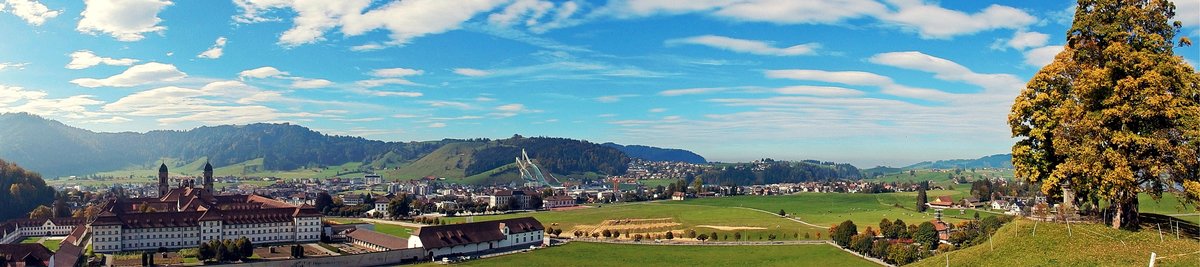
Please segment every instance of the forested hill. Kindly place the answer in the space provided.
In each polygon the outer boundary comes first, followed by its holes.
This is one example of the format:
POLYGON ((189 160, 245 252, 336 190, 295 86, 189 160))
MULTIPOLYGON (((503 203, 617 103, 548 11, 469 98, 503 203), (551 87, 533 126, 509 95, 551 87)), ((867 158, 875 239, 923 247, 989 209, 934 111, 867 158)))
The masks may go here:
POLYGON ((609 142, 602 145, 615 148, 632 158, 637 158, 650 161, 663 161, 682 162, 698 164, 708 163, 705 158, 691 151, 680 149, 662 148, 639 145, 622 145, 609 142))
POLYGON ((511 138, 492 141, 490 145, 481 148, 474 152, 474 157, 465 169, 466 176, 474 175, 506 165, 514 162, 516 156, 520 156, 522 149, 545 171, 561 174, 592 172, 601 174, 616 175, 621 175, 625 173, 630 161, 629 157, 618 149, 584 141, 561 138, 535 137, 530 138, 515 136, 511 138))
POLYGON ((207 157, 218 167, 264 157, 264 167, 273 170, 289 170, 304 166, 335 165, 351 162, 370 162, 386 154, 403 159, 413 159, 424 155, 451 140, 431 142, 384 142, 355 137, 326 135, 298 125, 282 124, 258 124, 227 126, 202 127, 186 131, 153 131, 145 133, 99 133, 73 127, 55 121, 24 113, 0 115, 0 152, 1 157, 49 177, 87 174, 139 165, 166 157, 189 161, 207 157))
POLYGON ((949 169, 960 168, 964 169, 975 168, 1001 168, 1005 169, 1013 167, 1011 154, 997 154, 974 159, 962 159, 930 161, 923 162, 904 167, 904 169, 949 169))
POLYGON ((827 162, 808 160, 797 162, 766 159, 755 163, 749 163, 727 164, 713 170, 702 173, 698 177, 706 183, 717 184, 749 185, 755 184, 790 183, 814 181, 853 180, 861 178, 861 173, 859 169, 851 164, 827 162))
POLYGON ((0 221, 26 217, 26 213, 40 205, 50 206, 55 196, 55 192, 53 188, 47 186, 39 174, 28 171, 15 164, 0 159, 0 208, 0 221))

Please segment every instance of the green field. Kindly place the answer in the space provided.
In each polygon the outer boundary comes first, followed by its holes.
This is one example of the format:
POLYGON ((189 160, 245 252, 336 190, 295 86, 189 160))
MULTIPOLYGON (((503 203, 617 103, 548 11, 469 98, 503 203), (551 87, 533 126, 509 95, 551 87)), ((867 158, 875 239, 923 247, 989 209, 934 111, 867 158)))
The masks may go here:
MULTIPOLYGON (((740 196, 716 198, 693 199, 682 202, 689 204, 728 207, 744 207, 776 212, 781 209, 803 221, 827 227, 850 219, 860 225, 866 224, 873 225, 885 218, 892 220, 899 218, 909 223, 934 219, 933 212, 919 213, 912 210, 915 205, 915 193, 904 193, 872 194, 816 193, 805 193, 781 196, 740 196), (894 204, 902 204, 895 208, 894 204)), ((951 222, 962 221, 950 215, 963 217, 953 210, 946 212, 945 220, 951 222)), ((929 191, 929 196, 962 194, 956 191, 929 191)), ((972 216, 974 211, 967 211, 966 216, 972 216)))
POLYGON ((412 233, 413 229, 397 225, 385 224, 374 224, 375 228, 375 231, 382 233, 391 235, 402 238, 408 238, 412 233))
MULTIPOLYGON (((474 216, 474 221, 481 221, 530 216, 536 218, 548 227, 564 229, 563 235, 567 236, 577 227, 595 226, 607 219, 636 219, 669 218, 680 225, 673 230, 684 230, 691 229, 701 233, 709 233, 716 232, 720 235, 731 235, 736 232, 742 233, 745 239, 767 238, 771 234, 775 234, 780 240, 804 239, 804 234, 809 233, 811 238, 816 239, 816 233, 821 232, 824 238, 827 230, 815 228, 774 215, 746 209, 677 203, 658 202, 652 203, 641 202, 629 204, 604 205, 600 207, 571 210, 508 214, 504 215, 474 216), (759 229, 720 230, 700 225, 728 227, 755 227, 759 229)), ((443 218, 451 223, 464 222, 465 217, 443 218)))
MULTIPOLYGON (((605 244, 578 242, 529 252, 471 261, 454 265, 469 266, 688 266, 829 266, 879 266, 871 262, 848 253, 829 245, 731 246, 690 246, 605 244)), ((424 266, 437 266, 433 262, 424 266)))
POLYGON ((46 247, 52 251, 57 251, 59 248, 61 244, 62 240, 58 239, 46 239, 42 244, 46 247))
POLYGON ((42 238, 38 237, 28 237, 24 239, 19 243, 25 244, 34 243, 38 243, 38 241, 42 238))
POLYGON ((1157 230, 1146 229, 1136 232, 1117 230, 1094 224, 1072 224, 1069 231, 1066 224, 1044 223, 1036 223, 1036 235, 1034 231, 1035 222, 1026 220, 1017 220, 1002 227, 992 238, 992 244, 982 244, 926 259, 912 265, 915 266, 945 266, 947 256, 951 266, 1147 266, 1151 252, 1155 252, 1160 257, 1158 266, 1195 266, 1200 260, 1200 241, 1193 239, 1176 239, 1174 235, 1164 235, 1161 242, 1157 230))

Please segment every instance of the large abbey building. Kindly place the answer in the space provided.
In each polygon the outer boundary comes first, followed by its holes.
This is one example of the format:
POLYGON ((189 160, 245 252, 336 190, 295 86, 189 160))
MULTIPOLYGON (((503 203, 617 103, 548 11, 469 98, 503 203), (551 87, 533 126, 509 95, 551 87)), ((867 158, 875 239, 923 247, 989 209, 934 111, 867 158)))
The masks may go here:
POLYGON ((214 189, 213 170, 210 164, 205 165, 202 180, 202 187, 196 185, 194 180, 182 179, 174 189, 168 184, 169 176, 167 167, 164 163, 159 169, 158 186, 159 196, 143 198, 114 198, 107 201, 98 217, 88 224, 94 252, 111 252, 165 248, 193 248, 209 240, 236 239, 245 236, 256 244, 271 243, 313 242, 321 238, 321 215, 314 207, 307 205, 298 206, 256 195, 217 195, 214 189))

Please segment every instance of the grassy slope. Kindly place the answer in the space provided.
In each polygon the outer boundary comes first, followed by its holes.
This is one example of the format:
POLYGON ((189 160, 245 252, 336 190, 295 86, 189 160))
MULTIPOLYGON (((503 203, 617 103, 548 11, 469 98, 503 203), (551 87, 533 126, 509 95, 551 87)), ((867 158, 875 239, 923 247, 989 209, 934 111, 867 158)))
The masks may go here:
POLYGON ((382 173, 386 179, 410 180, 432 175, 437 177, 460 178, 464 177, 464 169, 472 160, 474 149, 485 145, 485 143, 479 142, 464 142, 448 144, 441 147, 427 155, 417 160, 403 166, 396 170, 389 170, 382 173))
MULTIPOLYGON (((1194 266, 1200 259, 1200 240, 1177 239, 1172 236, 1164 236, 1164 241, 1160 241, 1157 231, 1149 230, 1134 232, 1115 230, 1099 225, 1086 225, 1072 224, 1069 237, 1066 224, 1037 223, 1036 236, 1033 232, 1035 222, 1024 220, 1018 220, 1001 228, 993 238, 992 242, 994 247, 984 244, 948 253, 950 266, 1147 266, 1151 251, 1157 253, 1160 258, 1158 264, 1162 266, 1194 266), (1188 255, 1178 254, 1195 253, 1188 255)), ((946 255, 939 255, 914 264, 914 266, 944 266, 946 262, 946 255)))
MULTIPOLYGON (((716 232, 721 235, 734 233, 732 231, 719 231, 709 228, 695 227, 699 225, 763 227, 767 229, 755 230, 740 230, 747 237, 757 239, 758 235, 765 236, 774 233, 781 239, 796 239, 797 233, 802 240, 804 233, 810 233, 814 239, 817 232, 827 232, 823 229, 817 229, 773 215, 750 210, 726 207, 719 207, 678 203, 640 203, 613 205, 605 205, 601 207, 563 211, 555 211, 484 216, 475 216, 474 221, 481 221, 530 216, 534 217, 549 227, 564 229, 564 235, 569 235, 570 229, 577 225, 596 225, 607 219, 658 218, 672 218, 681 225, 678 229, 693 229, 700 233, 716 232)), ((449 218, 449 222, 464 222, 464 217, 449 218)))
MULTIPOLYGON (((603 244, 575 242, 570 244, 524 253, 472 261, 455 265, 468 266, 846 266, 877 266, 874 264, 828 245, 756 246, 666 246, 603 244)), ((430 263, 425 266, 436 266, 430 263)))

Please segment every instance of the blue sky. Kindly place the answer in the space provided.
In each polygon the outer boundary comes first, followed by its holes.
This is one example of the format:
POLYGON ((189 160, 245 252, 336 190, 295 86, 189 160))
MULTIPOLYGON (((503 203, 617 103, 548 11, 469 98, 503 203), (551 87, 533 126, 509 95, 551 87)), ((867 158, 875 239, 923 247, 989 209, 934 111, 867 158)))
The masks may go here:
MULTIPOLYGON (((925 160, 974 157, 1008 152, 1012 142, 1005 120, 1012 101, 1027 80, 1060 50, 1073 13, 1073 1, 985 1, 835 0, 807 1, 776 0, 686 1, 654 0, 575 1, 511 0, 308 1, 272 0, 197 1, 133 0, 45 1, 3 0, 0 8, 0 112, 30 112, 95 131, 140 131, 261 122, 293 122, 327 133, 396 141, 512 136, 551 136, 690 149, 716 161, 745 161, 766 157, 795 160, 815 159, 855 163, 861 167, 909 164, 925 160)), ((1179 0, 1176 19, 1185 23, 1181 35, 1200 39, 1200 0, 1179 0)), ((1175 49, 1191 64, 1200 61, 1196 46, 1175 49)))

